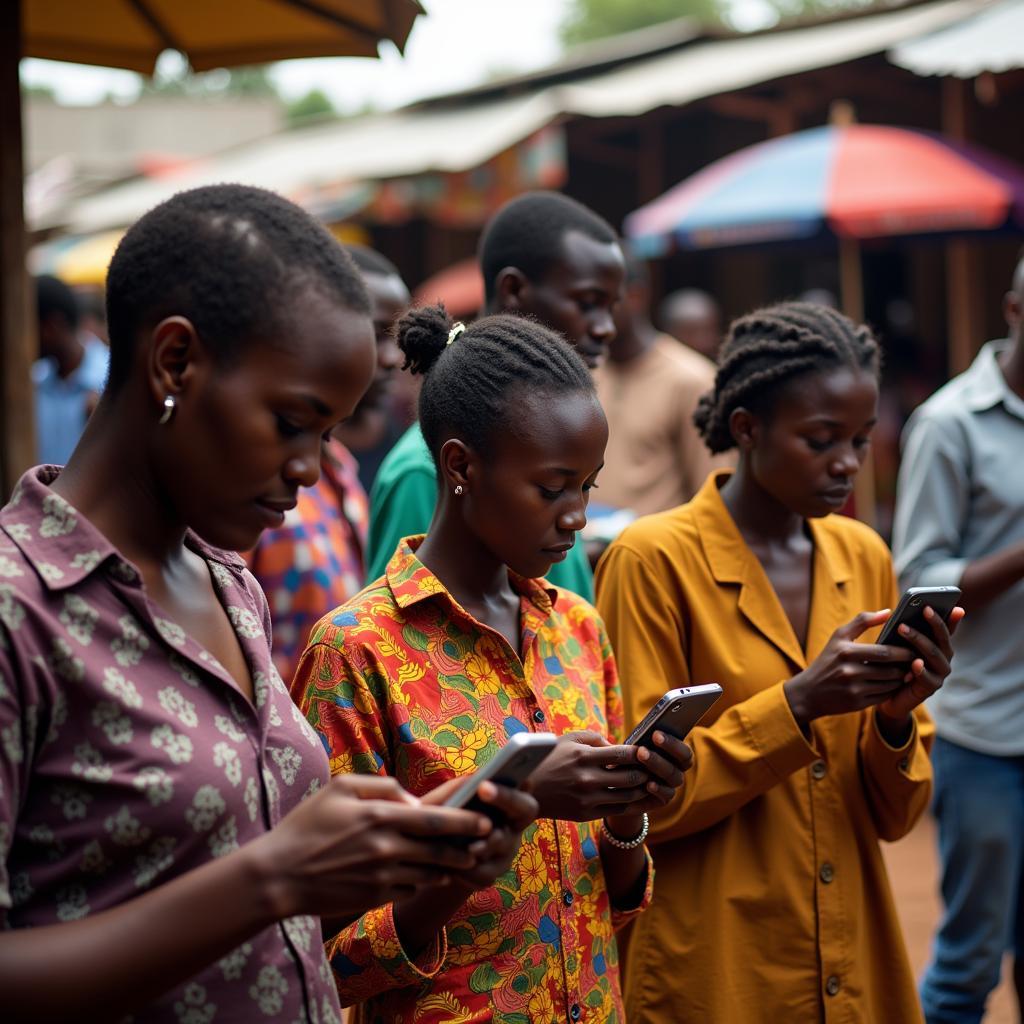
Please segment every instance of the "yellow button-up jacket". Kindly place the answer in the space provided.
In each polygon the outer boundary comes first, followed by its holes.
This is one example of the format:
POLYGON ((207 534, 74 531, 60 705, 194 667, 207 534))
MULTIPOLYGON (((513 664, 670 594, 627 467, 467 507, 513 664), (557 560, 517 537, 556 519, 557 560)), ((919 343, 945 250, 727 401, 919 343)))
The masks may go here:
POLYGON ((680 797, 656 816, 651 829, 658 878, 652 907, 634 926, 626 968, 626 1011, 631 1024, 846 1024, 901 1024, 922 1020, 878 841, 899 839, 912 827, 930 799, 932 723, 920 708, 912 737, 904 749, 893 749, 880 736, 871 711, 815 720, 806 738, 790 713, 782 684, 817 657, 835 629, 862 611, 894 606, 895 586, 889 552, 874 531, 839 515, 809 522, 814 544, 812 595, 806 650, 802 648, 760 563, 744 542, 719 494, 722 473, 712 476, 690 504, 634 523, 609 550, 597 573, 598 603, 617 654, 628 726, 636 723, 668 688, 717 680, 726 693, 691 738, 696 761, 680 797))

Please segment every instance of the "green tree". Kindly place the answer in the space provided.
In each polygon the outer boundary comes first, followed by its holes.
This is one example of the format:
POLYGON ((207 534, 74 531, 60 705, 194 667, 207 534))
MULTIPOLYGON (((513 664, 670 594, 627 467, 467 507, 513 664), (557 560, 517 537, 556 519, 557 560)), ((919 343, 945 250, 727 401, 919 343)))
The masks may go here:
POLYGON ((562 44, 571 45, 611 36, 686 16, 694 17, 701 21, 716 24, 722 21, 723 9, 718 0, 572 0, 560 28, 562 44))
POLYGON ((330 99, 324 91, 315 87, 304 95, 289 103, 286 109, 286 116, 289 124, 295 124, 313 117, 322 117, 337 114, 336 109, 330 99))

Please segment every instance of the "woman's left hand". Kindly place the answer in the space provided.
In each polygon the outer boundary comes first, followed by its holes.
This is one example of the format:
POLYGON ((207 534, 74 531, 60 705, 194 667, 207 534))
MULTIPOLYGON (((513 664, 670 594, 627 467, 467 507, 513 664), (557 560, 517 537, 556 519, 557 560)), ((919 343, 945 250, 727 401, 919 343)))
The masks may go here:
POLYGON ((912 711, 941 687, 950 672, 953 649, 951 638, 965 613, 963 608, 955 607, 950 615, 948 626, 930 606, 923 611, 932 631, 932 638, 906 625, 899 626, 899 634, 911 643, 920 656, 913 660, 904 679, 905 685, 890 698, 877 706, 876 713, 879 726, 885 736, 906 733, 912 711))
POLYGON ((610 830, 616 835, 630 835, 637 831, 635 827, 637 815, 660 808, 671 801, 685 781, 685 773, 691 769, 693 764, 693 751, 686 742, 660 730, 656 730, 652 737, 656 750, 641 746, 637 748, 637 761, 652 776, 646 785, 647 798, 631 807, 628 815, 609 816, 605 819, 610 830))

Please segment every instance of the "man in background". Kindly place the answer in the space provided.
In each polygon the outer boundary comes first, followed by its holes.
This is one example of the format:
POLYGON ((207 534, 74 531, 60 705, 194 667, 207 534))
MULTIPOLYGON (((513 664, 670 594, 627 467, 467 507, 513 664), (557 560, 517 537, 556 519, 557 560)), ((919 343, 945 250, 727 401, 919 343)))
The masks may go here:
POLYGON ((941 690, 927 702, 938 732, 933 749, 934 809, 938 824, 944 912, 920 991, 927 1024, 979 1024, 989 995, 999 982, 1003 953, 1013 952, 1015 989, 1024 1014, 1024 630, 1024 474, 1020 464, 1024 445, 1024 259, 1022 255, 1004 301, 1008 337, 985 345, 969 369, 938 390, 907 422, 892 539, 896 566, 902 585, 958 585, 967 614, 956 634, 952 672, 941 690))
POLYGON ((731 458, 711 456, 692 420, 700 396, 713 387, 717 367, 709 359, 655 329, 649 317, 650 287, 645 264, 627 251, 625 294, 615 313, 616 335, 610 344, 608 360, 594 372, 598 394, 609 423, 609 439, 598 491, 600 503, 646 515, 671 508, 690 500, 712 469, 732 463, 731 458))
POLYGON ((659 319, 666 332, 678 341, 711 360, 715 360, 721 337, 722 324, 720 308, 712 296, 698 289, 689 288, 673 292, 664 299, 659 310, 659 319))
POLYGON ((35 278, 38 322, 39 358, 32 367, 36 415, 37 457, 41 464, 64 465, 77 443, 105 385, 109 362, 109 349, 99 339, 80 330, 80 311, 75 295, 65 283, 49 274, 35 278))

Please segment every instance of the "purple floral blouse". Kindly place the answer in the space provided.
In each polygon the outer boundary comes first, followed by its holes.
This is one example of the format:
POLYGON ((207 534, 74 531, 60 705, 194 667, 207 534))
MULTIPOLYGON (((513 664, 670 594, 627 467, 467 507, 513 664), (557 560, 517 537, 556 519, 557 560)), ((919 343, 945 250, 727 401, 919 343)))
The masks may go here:
MULTIPOLYGON (((293 704, 271 661, 267 601, 238 556, 209 547, 190 534, 186 543, 206 560, 221 601, 235 629, 254 681, 255 707, 216 660, 148 599, 139 573, 94 526, 48 487, 59 471, 45 466, 26 473, 0 517, 0 928, 13 929, 72 921, 121 903, 264 834, 329 777, 324 749, 293 704)), ((269 1020, 327 1023, 341 1018, 333 982, 323 954, 318 919, 298 916, 259 932, 221 960, 137 1013, 138 1020, 192 1024, 269 1020)))

